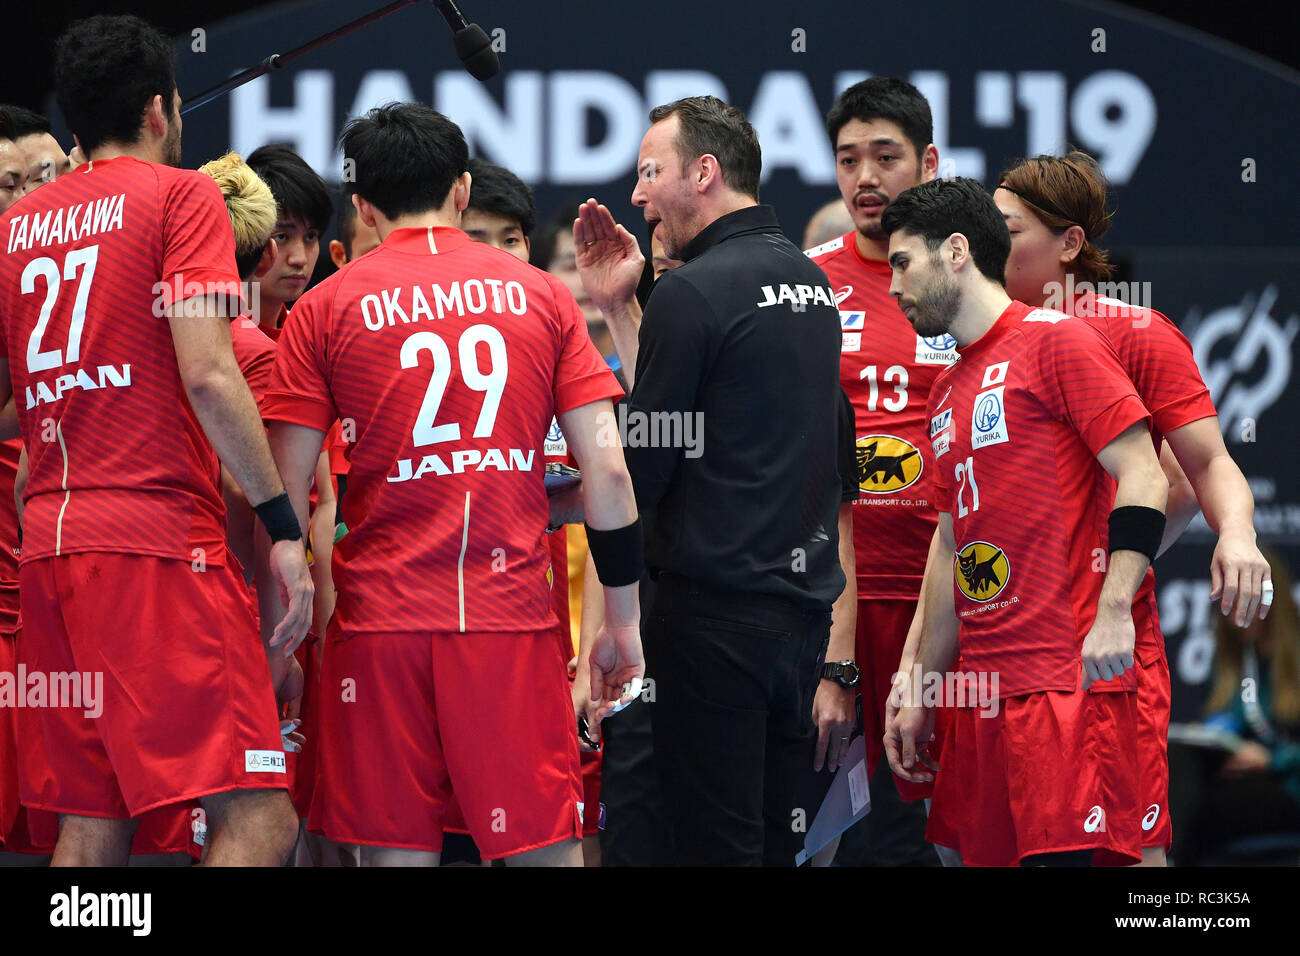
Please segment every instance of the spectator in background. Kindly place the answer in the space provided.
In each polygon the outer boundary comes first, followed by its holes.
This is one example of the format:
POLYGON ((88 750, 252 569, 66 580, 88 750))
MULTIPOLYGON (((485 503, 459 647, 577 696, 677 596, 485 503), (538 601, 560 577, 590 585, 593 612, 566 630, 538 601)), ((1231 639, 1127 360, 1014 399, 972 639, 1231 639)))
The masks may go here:
POLYGON ((1267 619, 1254 619, 1244 631, 1234 627, 1231 617, 1216 617, 1216 649, 1212 689, 1205 708, 1207 726, 1221 732, 1221 747, 1171 748, 1171 813, 1175 833, 1172 855, 1178 867, 1205 863, 1212 852, 1246 836, 1291 835, 1300 843, 1300 621, 1292 577, 1282 556, 1266 547, 1261 549, 1271 568, 1276 600, 1267 619))
POLYGON ((856 228, 843 199, 836 199, 824 205, 815 212, 808 223, 803 236, 803 249, 810 250, 856 228))
POLYGON ((339 206, 338 221, 338 230, 339 238, 331 240, 329 244, 329 254, 336 268, 342 268, 347 262, 364 255, 380 245, 380 239, 375 229, 360 220, 349 197, 345 196, 339 206))
POLYGON ((260 283, 260 315, 255 316, 264 332, 273 340, 278 338, 289 308, 310 284, 320 251, 320 240, 332 217, 332 204, 329 192, 320 176, 297 154, 285 146, 267 145, 256 150, 247 157, 247 164, 270 188, 277 202, 278 217, 273 237, 279 253, 274 266, 260 283))
POLYGON ((73 166, 68 157, 52 134, 51 124, 46 117, 24 107, 12 105, 2 107, 10 116, 14 129, 13 140, 23 155, 26 166, 25 194, 69 171, 73 166))

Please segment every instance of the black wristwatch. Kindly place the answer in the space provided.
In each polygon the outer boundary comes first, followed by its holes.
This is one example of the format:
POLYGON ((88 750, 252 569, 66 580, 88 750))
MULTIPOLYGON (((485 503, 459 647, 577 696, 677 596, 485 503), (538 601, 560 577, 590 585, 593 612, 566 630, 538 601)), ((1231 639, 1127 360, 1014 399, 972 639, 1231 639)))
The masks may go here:
POLYGON ((861 679, 861 671, 854 661, 850 660, 835 662, 828 662, 823 665, 821 679, 833 680, 846 690, 858 687, 861 679))

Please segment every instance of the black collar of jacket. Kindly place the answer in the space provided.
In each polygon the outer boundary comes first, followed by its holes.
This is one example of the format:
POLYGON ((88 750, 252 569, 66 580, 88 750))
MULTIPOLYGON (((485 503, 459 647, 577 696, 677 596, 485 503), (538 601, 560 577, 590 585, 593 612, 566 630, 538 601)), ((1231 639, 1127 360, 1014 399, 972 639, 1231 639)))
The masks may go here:
POLYGON ((773 208, 769 205, 756 205, 737 210, 719 217, 695 236, 683 250, 682 259, 687 262, 698 257, 714 246, 730 238, 740 235, 754 233, 782 233, 773 208))

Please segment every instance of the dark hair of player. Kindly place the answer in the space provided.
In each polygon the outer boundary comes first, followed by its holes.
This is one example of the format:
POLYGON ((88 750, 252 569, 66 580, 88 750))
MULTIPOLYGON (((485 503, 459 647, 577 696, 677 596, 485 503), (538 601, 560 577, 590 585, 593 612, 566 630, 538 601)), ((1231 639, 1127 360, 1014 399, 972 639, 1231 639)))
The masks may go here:
POLYGON ((897 77, 873 77, 847 88, 837 99, 826 116, 826 126, 832 149, 836 149, 838 135, 843 126, 855 119, 865 123, 877 120, 885 120, 895 123, 911 143, 919 159, 933 139, 933 124, 931 110, 927 100, 912 83, 897 77))
POLYGON ((345 192, 338 207, 338 230, 339 238, 345 249, 349 261, 352 257, 352 245, 356 235, 357 212, 349 196, 345 192))
MULTIPOLYGON (((564 203, 554 215, 539 226, 536 235, 531 237, 530 250, 530 264, 544 270, 549 270, 555 255, 558 237, 561 231, 571 231, 574 221, 578 216, 579 201, 570 201, 564 203)), ((471 184, 471 201, 474 188, 471 184)))
POLYGON ((761 150, 756 133, 742 111, 712 96, 697 96, 677 100, 654 108, 648 116, 653 125, 676 114, 680 125, 674 144, 683 168, 705 154, 712 154, 717 160, 724 184, 737 192, 758 200, 761 169, 761 150))
POLYGON ((516 222, 524 236, 529 236, 536 224, 536 209, 531 191, 527 185, 508 169, 479 158, 469 159, 468 168, 472 179, 468 207, 485 213, 499 216, 516 222))
POLYGON ((173 48, 165 37, 142 19, 131 15, 117 16, 100 15, 75 22, 57 41, 55 63, 56 99, 70 130, 75 134, 87 156, 105 142, 134 143, 139 139, 141 119, 154 95, 162 96, 166 114, 172 115, 175 85, 173 48))
POLYGON ((14 140, 17 136, 12 119, 6 107, 0 106, 0 140, 14 140))
POLYGON ((1 108, 8 113, 13 129, 13 138, 17 139, 28 135, 52 133, 52 126, 48 119, 42 115, 24 107, 5 103, 1 108))
POLYGON ((1107 209, 1108 182, 1097 161, 1085 151, 1073 150, 1064 157, 1042 155, 1013 163, 999 176, 999 184, 1019 197, 1036 217, 1058 236, 1074 224, 1084 230, 1085 241, 1069 270, 1082 280, 1093 283, 1110 276, 1114 270, 1107 253, 1094 243, 1108 230, 1113 213, 1107 209))
POLYGON ((358 194, 371 203, 388 219, 438 209, 444 204, 457 178, 465 172, 468 164, 468 147, 460 127, 437 111, 420 103, 391 103, 370 110, 365 116, 353 119, 345 126, 339 138, 343 154, 355 163, 355 175, 343 184, 347 195, 358 194))
POLYGON ((333 206, 329 191, 321 177, 294 151, 285 146, 273 144, 260 147, 247 157, 246 163, 267 185, 275 197, 281 219, 296 218, 311 228, 324 232, 332 216, 333 206))
POLYGON ((932 257, 951 235, 959 233, 966 237, 975 265, 985 277, 1005 286, 1005 267, 1010 251, 1010 236, 1004 218, 989 194, 978 181, 967 178, 937 179, 907 189, 886 207, 880 223, 886 235, 901 230, 923 239, 932 257))

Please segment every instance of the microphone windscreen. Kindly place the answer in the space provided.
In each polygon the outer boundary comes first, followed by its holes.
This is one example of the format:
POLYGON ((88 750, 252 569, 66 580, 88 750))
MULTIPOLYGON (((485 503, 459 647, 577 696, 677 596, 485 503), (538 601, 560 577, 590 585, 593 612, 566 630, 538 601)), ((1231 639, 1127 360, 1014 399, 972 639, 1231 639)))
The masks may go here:
POLYGON ((495 75, 500 69, 499 59, 483 29, 477 24, 471 24, 465 28, 457 31, 453 34, 453 43, 456 54, 471 76, 479 80, 485 80, 495 75))

